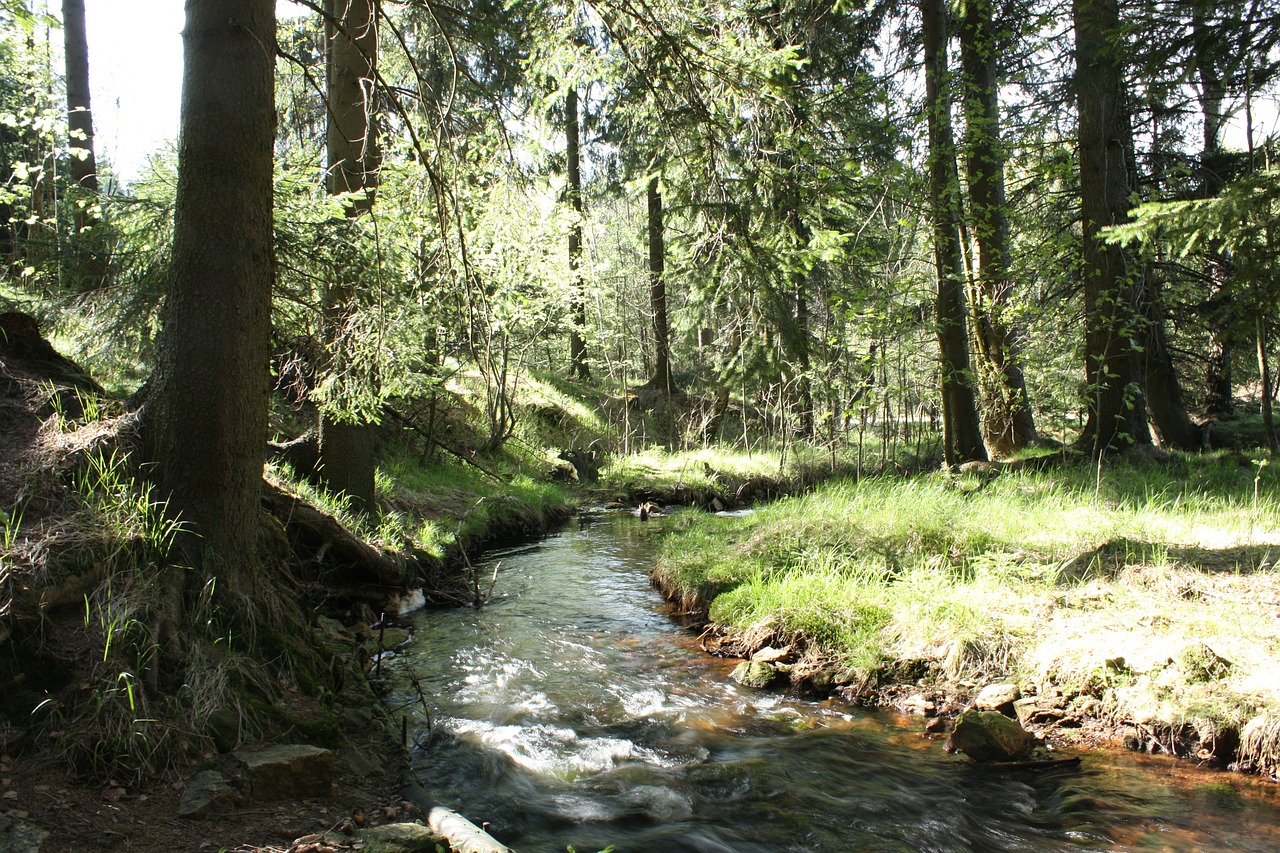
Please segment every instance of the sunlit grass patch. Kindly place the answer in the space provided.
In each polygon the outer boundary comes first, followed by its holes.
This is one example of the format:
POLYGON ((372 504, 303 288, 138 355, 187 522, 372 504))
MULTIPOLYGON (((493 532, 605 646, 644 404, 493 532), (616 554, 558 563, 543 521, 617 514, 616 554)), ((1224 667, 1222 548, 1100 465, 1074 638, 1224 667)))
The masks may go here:
POLYGON ((703 602, 712 619, 744 634, 801 633, 827 657, 847 661, 926 659, 951 678, 1006 677, 1063 684, 1101 696, 1109 689, 1144 690, 1143 699, 1167 714, 1216 714, 1220 723, 1265 706, 1280 708, 1280 571, 1280 512, 1269 467, 1213 456, 1180 459, 1168 466, 1091 468, 1023 469, 985 478, 934 475, 832 482, 807 495, 777 502, 744 519, 687 521, 664 544, 655 575, 669 592, 703 602), (1169 662, 1190 643, 1203 643, 1236 664, 1212 686, 1183 686, 1169 662))

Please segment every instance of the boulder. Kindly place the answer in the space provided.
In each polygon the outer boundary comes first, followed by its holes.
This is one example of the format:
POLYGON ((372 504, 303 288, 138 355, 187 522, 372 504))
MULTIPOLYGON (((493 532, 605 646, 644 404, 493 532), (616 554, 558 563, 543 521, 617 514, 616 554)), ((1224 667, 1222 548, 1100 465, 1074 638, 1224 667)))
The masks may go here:
POLYGON ((336 758, 332 751, 315 746, 295 744, 270 746, 264 748, 236 750, 233 755, 243 766, 247 789, 259 800, 283 800, 327 795, 331 790, 337 768, 336 758))
POLYGON ((971 710, 963 713, 957 719, 951 737, 952 750, 963 752, 977 762, 1015 761, 1025 757, 1035 740, 1017 721, 996 712, 971 710))
POLYGON ((1022 696, 1017 685, 1012 683, 997 683, 988 685, 979 692, 973 703, 973 707, 979 710, 998 712, 1007 716, 1012 715, 1015 701, 1022 696))
POLYGON ((406 822, 388 824, 363 830, 359 833, 364 845, 362 849, 368 853, 434 853, 446 843, 446 839, 430 828, 419 823, 406 822))
POLYGON ((237 800, 237 794, 222 774, 212 770, 205 770, 194 775, 186 784, 178 805, 177 814, 181 817, 202 819, 216 816, 225 812, 237 800))
POLYGON ((767 688, 775 682, 779 675, 779 670, 774 664, 760 661, 743 661, 737 665, 730 675, 735 682, 744 686, 756 688, 767 688))

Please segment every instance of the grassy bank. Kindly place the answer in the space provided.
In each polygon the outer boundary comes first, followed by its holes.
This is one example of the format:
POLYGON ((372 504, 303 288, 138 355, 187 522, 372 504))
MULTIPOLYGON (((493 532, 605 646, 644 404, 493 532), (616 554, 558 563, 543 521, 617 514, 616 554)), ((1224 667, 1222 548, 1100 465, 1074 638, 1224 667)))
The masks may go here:
POLYGON ((702 610, 731 637, 738 653, 791 646, 791 681, 810 687, 838 686, 852 698, 874 702, 921 691, 962 698, 987 683, 1011 679, 1028 695, 1051 696, 1066 713, 1054 717, 1056 725, 1101 726, 1142 746, 1200 754, 1265 772, 1276 771, 1276 738, 1270 721, 1280 714, 1280 681, 1276 680, 1280 637, 1280 577, 1273 564, 1280 551, 1280 505, 1275 496, 1276 472, 1245 457, 1212 455, 1157 465, 1010 471, 949 477, 876 478, 828 484, 805 496, 779 501, 746 518, 687 517, 664 544, 655 580, 687 609, 702 610))

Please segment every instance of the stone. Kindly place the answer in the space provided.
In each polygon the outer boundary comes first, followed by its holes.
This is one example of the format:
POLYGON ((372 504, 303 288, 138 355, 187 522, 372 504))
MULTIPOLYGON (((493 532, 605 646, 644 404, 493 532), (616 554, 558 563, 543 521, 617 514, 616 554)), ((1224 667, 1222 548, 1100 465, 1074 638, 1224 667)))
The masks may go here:
POLYGON ((337 619, 322 615, 317 618, 317 629, 325 642, 338 643, 349 643, 352 639, 352 633, 337 619))
POLYGON ((50 833, 46 830, 33 824, 27 823, 0 812, 0 853, 40 853, 44 841, 50 833))
POLYGON ((428 827, 418 823, 405 822, 388 824, 363 830, 359 834, 364 844, 363 849, 367 853, 434 853, 446 841, 443 837, 428 827))
POLYGON ((1017 721, 996 712, 971 710, 963 713, 957 719, 951 737, 951 745, 953 749, 964 753, 974 760, 980 762, 1016 761, 1025 756, 1034 742, 1033 738, 1017 721))
POLYGON ((997 683, 985 686, 978 694, 975 699, 973 705, 978 710, 995 711, 1009 716, 1013 713, 1014 702, 1022 697, 1020 691, 1016 684, 1010 683, 997 683))
POLYGON ((945 733, 947 726, 945 718, 936 716, 929 719, 925 724, 924 731, 928 734, 936 735, 945 733))
POLYGON ((791 653, 791 646, 787 646, 780 649, 770 646, 766 646, 752 654, 751 658, 751 662, 777 663, 786 659, 791 653))
POLYGON ((309 745, 296 744, 271 746, 257 749, 241 749, 234 752, 234 757, 244 765, 246 785, 256 799, 267 801, 323 796, 330 792, 337 768, 336 757, 331 750, 309 745))
POLYGON ((1194 643, 1183 648, 1175 660, 1175 665, 1183 678, 1192 683, 1204 683, 1221 679, 1229 673, 1232 667, 1232 663, 1219 655, 1210 647, 1202 643, 1194 643))
POLYGON ((744 686, 763 689, 769 687, 778 678, 779 674, 777 667, 770 663, 755 661, 743 661, 737 665, 730 675, 735 682, 744 686))
POLYGON ((901 706, 902 710, 908 713, 917 714, 929 717, 936 715, 936 707, 935 703, 922 694, 915 694, 902 701, 901 706))
POLYGON ((1061 719, 1064 715, 1062 704, 1053 696, 1023 697, 1013 703, 1014 714, 1021 726, 1048 724, 1061 719))
POLYGON ((214 817, 223 813, 237 800, 237 794, 223 774, 212 770, 205 770, 196 774, 187 782, 179 801, 177 812, 178 816, 199 819, 214 817))

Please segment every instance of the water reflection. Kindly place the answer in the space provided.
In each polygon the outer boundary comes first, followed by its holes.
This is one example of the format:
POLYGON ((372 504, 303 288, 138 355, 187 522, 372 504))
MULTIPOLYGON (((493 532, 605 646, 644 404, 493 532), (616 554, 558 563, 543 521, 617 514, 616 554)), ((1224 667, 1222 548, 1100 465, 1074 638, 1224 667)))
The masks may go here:
POLYGON ((1272 851, 1280 848, 1274 792, 1267 782, 1189 772, 1185 766, 1128 755, 1090 754, 1083 768, 1013 773, 973 766, 921 738, 906 720, 738 688, 726 679, 726 664, 702 656, 647 583, 658 525, 619 514, 586 517, 569 529, 535 545, 491 555, 501 563, 495 601, 484 609, 421 614, 412 647, 400 658, 434 700, 430 718, 419 708, 415 775, 437 800, 489 825, 494 835, 521 851, 597 850, 613 843, 619 853, 634 851, 995 851, 1091 849, 1272 851))

